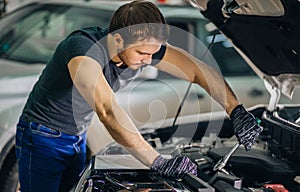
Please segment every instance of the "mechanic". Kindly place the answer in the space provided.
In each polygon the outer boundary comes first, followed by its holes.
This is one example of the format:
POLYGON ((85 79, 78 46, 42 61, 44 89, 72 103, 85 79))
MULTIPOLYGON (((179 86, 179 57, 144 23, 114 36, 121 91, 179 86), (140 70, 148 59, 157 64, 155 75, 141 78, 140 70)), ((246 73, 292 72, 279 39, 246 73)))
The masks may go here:
POLYGON ((197 166, 188 157, 174 157, 168 159, 162 156, 145 141, 129 117, 117 103, 113 94, 123 87, 139 74, 145 66, 152 65, 161 70, 180 78, 200 85, 226 110, 233 122, 235 133, 239 141, 249 151, 261 129, 253 117, 238 101, 236 97, 221 75, 212 68, 183 50, 167 43, 169 29, 162 14, 153 3, 145 1, 133 1, 118 8, 113 16, 108 29, 102 29, 98 27, 91 27, 75 31, 60 43, 39 78, 30 94, 17 125, 16 144, 16 151, 19 169, 19 177, 22 192, 68 191, 78 180, 86 160, 86 132, 91 122, 94 112, 116 142, 123 146, 127 151, 156 173, 164 176, 181 177, 188 173, 197 174, 197 166))

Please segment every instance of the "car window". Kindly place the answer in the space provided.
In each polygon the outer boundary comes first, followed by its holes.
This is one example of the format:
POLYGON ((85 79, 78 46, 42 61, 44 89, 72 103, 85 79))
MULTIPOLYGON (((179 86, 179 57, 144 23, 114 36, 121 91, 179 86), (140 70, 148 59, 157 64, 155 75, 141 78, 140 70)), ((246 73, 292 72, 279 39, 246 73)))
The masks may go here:
MULTIPOLYGON (((226 38, 223 34, 217 33, 214 38, 214 43, 210 51, 216 60, 219 66, 221 71, 224 76, 237 76, 254 75, 253 71, 245 61, 235 50, 232 45, 226 38)), ((206 44, 210 44, 212 42, 213 38, 213 33, 212 35, 211 33, 206 36, 205 40, 206 44)))
MULTIPOLYGON (((186 18, 186 19, 178 18, 180 19, 172 18, 168 18, 168 24, 179 28, 186 31, 196 37, 201 43, 207 47, 209 47, 213 40, 214 40, 213 46, 211 46, 210 52, 217 63, 221 73, 224 77, 239 76, 244 76, 255 75, 253 71, 245 61, 236 51, 233 47, 230 41, 227 40, 225 36, 218 31, 212 30, 207 26, 211 25, 208 20, 202 19, 194 20, 186 18)), ((199 59, 204 61, 208 63, 208 64, 212 62, 209 57, 205 56, 205 51, 201 50, 204 47, 190 40, 187 36, 181 35, 180 38, 176 37, 176 45, 177 45, 191 53, 199 59)), ((159 72, 158 77, 163 79, 174 78, 169 75, 163 72, 159 72)), ((173 44, 172 37, 169 43, 173 44)))
POLYGON ((1 32, 0 41, 0 56, 7 59, 21 61, 27 63, 46 63, 61 40, 74 30, 85 27, 94 26, 107 27, 111 16, 111 12, 83 8, 64 6, 58 7, 48 6, 46 7, 39 7, 36 11, 20 16, 19 20, 10 23, 8 28, 6 28, 1 32))

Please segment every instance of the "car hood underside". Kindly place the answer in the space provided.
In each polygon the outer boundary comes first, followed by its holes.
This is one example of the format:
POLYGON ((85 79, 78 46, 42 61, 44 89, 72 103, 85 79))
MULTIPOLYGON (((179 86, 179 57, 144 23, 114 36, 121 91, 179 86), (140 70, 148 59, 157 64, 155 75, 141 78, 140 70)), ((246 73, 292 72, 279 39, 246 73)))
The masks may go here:
MULTIPOLYGON (((291 97, 293 91, 295 86, 300 84, 300 27, 299 23, 300 19, 300 0, 263 0, 259 1, 247 0, 211 0, 207 2, 205 11, 199 7, 203 15, 216 25, 219 30, 227 37, 231 40, 236 49, 258 75, 260 77, 268 82, 272 87, 276 87, 284 94, 291 97)), ((203 0, 194 0, 198 4, 203 3, 203 0)))

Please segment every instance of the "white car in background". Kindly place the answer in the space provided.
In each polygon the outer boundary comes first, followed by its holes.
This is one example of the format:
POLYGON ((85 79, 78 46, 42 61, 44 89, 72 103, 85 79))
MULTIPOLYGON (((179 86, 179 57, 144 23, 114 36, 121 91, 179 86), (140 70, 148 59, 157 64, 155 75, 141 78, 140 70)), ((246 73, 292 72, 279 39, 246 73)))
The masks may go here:
MULTIPOLYGON (((55 48, 61 40, 74 30, 85 27, 94 26, 107 27, 114 10, 124 2, 109 1, 37 1, 21 7, 8 14, 0 20, 0 155, 0 191, 7 191, 14 190, 12 186, 16 185, 17 177, 16 170, 17 170, 14 147, 15 127, 24 104, 31 89, 55 48)), ((269 93, 265 90, 263 81, 255 75, 245 61, 241 58, 222 34, 206 19, 200 14, 198 10, 188 5, 177 6, 158 5, 170 25, 176 27, 178 33, 184 35, 171 34, 170 42, 183 47, 197 57, 218 68, 224 76, 241 102, 247 107, 260 103, 265 104, 269 102, 269 93), (207 47, 211 47, 207 53, 207 47)), ((198 87, 193 85, 185 98, 185 96, 189 83, 179 80, 157 71, 153 68, 148 68, 143 75, 117 94, 115 94, 120 104, 132 118, 135 124, 140 128, 143 124, 174 117, 177 113, 181 116, 222 110, 219 105, 215 103, 205 91, 198 87), (183 99, 184 103, 180 112, 177 111, 183 99)), ((297 89, 292 100, 284 96, 280 102, 287 103, 300 103, 300 95, 297 89)), ((107 141, 98 141, 97 133, 89 142, 98 144, 102 142, 107 143, 107 141)), ((99 122, 95 121, 92 127, 96 128, 99 122)))

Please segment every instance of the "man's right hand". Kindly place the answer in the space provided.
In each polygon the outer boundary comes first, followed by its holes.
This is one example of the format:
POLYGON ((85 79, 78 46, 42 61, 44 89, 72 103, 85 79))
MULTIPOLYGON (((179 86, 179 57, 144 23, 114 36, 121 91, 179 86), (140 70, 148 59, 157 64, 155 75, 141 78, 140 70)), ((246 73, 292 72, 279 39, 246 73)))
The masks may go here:
POLYGON ((151 170, 157 173, 162 176, 172 177, 177 178, 182 178, 185 174, 190 173, 196 175, 197 175, 197 165, 191 161, 188 157, 182 156, 177 156, 170 159, 165 158, 160 155, 154 161, 151 167, 151 170))

